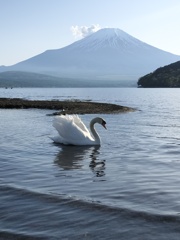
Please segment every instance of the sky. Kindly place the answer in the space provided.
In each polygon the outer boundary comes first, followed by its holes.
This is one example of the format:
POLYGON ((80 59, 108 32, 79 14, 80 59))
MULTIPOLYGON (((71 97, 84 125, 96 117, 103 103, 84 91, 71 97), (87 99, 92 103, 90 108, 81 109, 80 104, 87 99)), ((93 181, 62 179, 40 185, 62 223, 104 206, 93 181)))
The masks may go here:
POLYGON ((10 66, 39 54, 47 50, 54 49, 58 49, 66 46, 102 28, 118 28, 138 39, 153 46, 180 56, 180 0, 90 0, 0 0, 0 65, 10 66))

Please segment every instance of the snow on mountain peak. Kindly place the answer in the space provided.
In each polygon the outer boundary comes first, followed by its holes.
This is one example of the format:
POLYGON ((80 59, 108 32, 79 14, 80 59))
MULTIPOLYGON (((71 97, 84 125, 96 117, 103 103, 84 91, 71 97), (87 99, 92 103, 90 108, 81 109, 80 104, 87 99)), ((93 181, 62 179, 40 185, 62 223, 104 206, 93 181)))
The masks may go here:
POLYGON ((138 46, 142 45, 142 42, 123 31, 117 28, 103 28, 105 29, 101 29, 94 33, 74 43, 69 46, 70 47, 69 50, 75 49, 78 48, 78 50, 82 49, 84 51, 91 51, 96 50, 102 48, 107 48, 121 49, 121 50, 125 48, 128 49, 132 44, 138 46))
POLYGON ((95 33, 97 34, 91 34, 91 38, 92 37, 103 39, 108 39, 115 38, 119 37, 117 38, 122 38, 126 39, 128 38, 128 34, 121 30, 116 28, 103 28, 105 29, 100 29, 100 30, 95 33))

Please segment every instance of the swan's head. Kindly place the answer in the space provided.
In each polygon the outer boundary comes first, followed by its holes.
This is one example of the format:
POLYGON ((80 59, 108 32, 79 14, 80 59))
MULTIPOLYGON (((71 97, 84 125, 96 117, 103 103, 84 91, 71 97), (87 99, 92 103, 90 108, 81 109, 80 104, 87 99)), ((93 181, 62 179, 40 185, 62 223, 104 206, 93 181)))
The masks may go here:
POLYGON ((95 122, 99 123, 100 124, 106 129, 107 129, 106 126, 106 121, 103 119, 99 117, 98 116, 95 120, 95 122))

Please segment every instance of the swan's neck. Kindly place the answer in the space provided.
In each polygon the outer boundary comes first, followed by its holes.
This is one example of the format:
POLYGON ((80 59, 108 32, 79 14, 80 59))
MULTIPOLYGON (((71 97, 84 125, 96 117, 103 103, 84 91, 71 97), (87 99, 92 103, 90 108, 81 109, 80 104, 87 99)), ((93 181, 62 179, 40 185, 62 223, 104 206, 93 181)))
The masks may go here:
POLYGON ((90 129, 96 143, 96 144, 100 144, 100 138, 94 127, 95 123, 97 123, 97 119, 95 118, 91 120, 90 125, 90 129))

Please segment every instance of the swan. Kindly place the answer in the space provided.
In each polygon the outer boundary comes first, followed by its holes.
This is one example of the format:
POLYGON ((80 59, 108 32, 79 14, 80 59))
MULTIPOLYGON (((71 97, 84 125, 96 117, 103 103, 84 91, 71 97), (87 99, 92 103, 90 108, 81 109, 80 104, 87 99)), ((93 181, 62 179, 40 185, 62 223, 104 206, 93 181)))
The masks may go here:
POLYGON ((100 145, 101 141, 99 136, 94 127, 95 122, 101 124, 106 130, 106 124, 105 120, 99 117, 93 118, 90 123, 90 127, 91 133, 90 132, 80 118, 76 115, 59 115, 61 116, 56 116, 53 121, 53 127, 58 131, 59 135, 58 137, 54 138, 53 139, 54 142, 63 144, 68 145, 100 145))

